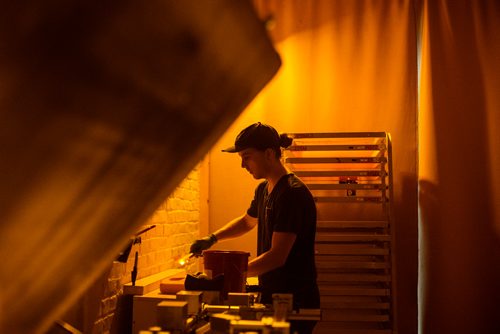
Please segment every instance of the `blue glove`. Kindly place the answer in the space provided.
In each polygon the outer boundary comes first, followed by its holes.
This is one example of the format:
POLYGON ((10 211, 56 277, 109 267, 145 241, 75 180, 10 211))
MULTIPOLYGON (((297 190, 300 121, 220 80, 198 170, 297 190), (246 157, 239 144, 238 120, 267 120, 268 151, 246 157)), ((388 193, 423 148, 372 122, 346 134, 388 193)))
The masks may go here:
POLYGON ((190 253, 192 253, 196 255, 196 256, 200 256, 203 250, 206 250, 213 246, 217 241, 216 235, 212 234, 208 236, 201 239, 196 240, 191 246, 190 249, 190 253))

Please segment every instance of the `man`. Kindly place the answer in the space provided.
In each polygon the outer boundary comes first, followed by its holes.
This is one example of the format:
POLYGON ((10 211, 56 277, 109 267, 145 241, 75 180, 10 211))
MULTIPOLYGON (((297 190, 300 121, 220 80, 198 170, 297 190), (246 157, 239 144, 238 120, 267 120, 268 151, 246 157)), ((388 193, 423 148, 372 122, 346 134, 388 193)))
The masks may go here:
MULTIPOLYGON (((259 284, 262 294, 261 301, 266 304, 272 304, 272 293, 293 293, 294 309, 305 308, 319 308, 319 293, 316 281, 316 270, 314 258, 314 247, 316 224, 316 206, 311 193, 298 177, 286 170, 281 161, 281 147, 289 147, 293 140, 284 134, 279 135, 273 127, 259 122, 251 125, 240 132, 235 141, 235 145, 222 151, 232 153, 238 153, 241 158, 241 167, 246 169, 255 179, 265 179, 256 189, 253 201, 245 214, 231 221, 209 236, 194 242, 191 247, 191 252, 197 254, 210 247, 218 241, 239 236, 258 226, 258 234, 257 257, 249 262, 247 276, 259 276, 259 284)), ((301 321, 296 323, 291 322, 292 332, 311 333, 316 322, 301 321)))

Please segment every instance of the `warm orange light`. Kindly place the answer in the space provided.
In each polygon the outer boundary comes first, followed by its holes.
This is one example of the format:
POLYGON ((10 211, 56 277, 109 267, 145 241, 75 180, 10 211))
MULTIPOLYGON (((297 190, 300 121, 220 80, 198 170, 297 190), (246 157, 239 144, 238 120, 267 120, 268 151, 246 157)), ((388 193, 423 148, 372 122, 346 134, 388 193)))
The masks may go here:
POLYGON ((181 267, 183 267, 189 264, 190 261, 194 256, 193 252, 188 254, 182 257, 178 260, 178 265, 181 267))

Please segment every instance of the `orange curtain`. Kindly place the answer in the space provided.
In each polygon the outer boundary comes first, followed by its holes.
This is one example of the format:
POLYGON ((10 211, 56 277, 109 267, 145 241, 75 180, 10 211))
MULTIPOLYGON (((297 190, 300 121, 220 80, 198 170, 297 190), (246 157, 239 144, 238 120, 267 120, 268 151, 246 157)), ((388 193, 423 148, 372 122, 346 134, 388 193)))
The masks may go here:
MULTIPOLYGON (((416 24, 413 1, 296 0, 292 1, 260 0, 254 2, 261 17, 268 20, 271 36, 284 64, 278 74, 236 121, 210 152, 210 229, 213 230, 246 210, 253 194, 256 183, 240 166, 238 156, 220 153, 220 149, 232 144, 237 133, 248 124, 258 121, 270 123, 282 132, 388 131, 392 135, 394 151, 395 219, 398 300, 404 301, 398 311, 399 332, 407 334, 416 332, 417 314, 417 151, 417 78, 416 24)), ((222 248, 246 249, 252 251, 255 244, 254 235, 242 242, 240 238, 217 245, 222 248)))
POLYGON ((500 5, 499 1, 425 0, 423 4, 419 129, 420 243, 420 322, 423 333, 500 333, 499 313, 500 307, 500 172, 500 71, 500 5))

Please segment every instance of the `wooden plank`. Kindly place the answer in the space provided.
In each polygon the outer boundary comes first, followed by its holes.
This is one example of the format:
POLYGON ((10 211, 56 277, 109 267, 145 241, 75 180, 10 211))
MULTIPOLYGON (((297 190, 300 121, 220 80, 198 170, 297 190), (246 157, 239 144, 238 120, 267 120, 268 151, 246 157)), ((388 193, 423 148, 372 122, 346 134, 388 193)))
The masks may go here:
POLYGON ((386 138, 386 132, 317 132, 315 133, 286 133, 291 137, 296 139, 331 138, 386 138))
POLYGON ((325 261, 316 261, 316 266, 318 270, 325 269, 343 268, 344 269, 386 269, 390 268, 390 264, 382 262, 347 262, 341 261, 343 262, 325 261))
POLYGON ((318 170, 310 171, 292 170, 295 174, 300 177, 327 177, 350 176, 356 176, 360 177, 364 176, 383 177, 386 175, 386 171, 374 170, 344 170, 322 171, 318 170))
POLYGON ((318 202, 335 202, 350 203, 348 202, 357 203, 361 202, 368 203, 383 203, 387 202, 387 198, 385 198, 381 196, 314 196, 315 201, 318 202))
POLYGON ((319 289, 321 294, 328 295, 332 295, 355 296, 390 296, 390 289, 382 288, 363 288, 336 286, 324 286, 320 285, 319 289))
POLYGON ((322 297, 321 302, 321 304, 326 303, 356 303, 360 304, 365 303, 372 303, 387 302, 390 300, 386 297, 374 296, 338 296, 332 295, 330 296, 326 296, 322 297))
POLYGON ((317 228, 387 228, 389 224, 387 221, 317 221, 317 228))
POLYGON ((384 323, 372 322, 358 322, 346 321, 342 322, 334 321, 321 321, 316 327, 320 327, 323 325, 327 324, 330 329, 356 330, 375 330, 386 329, 389 327, 387 323, 383 322, 384 323))
POLYGON ((391 268, 390 263, 380 262, 336 262, 316 261, 316 268, 319 269, 335 269, 333 268, 340 269, 338 268, 345 269, 387 269, 391 268))
POLYGON ((319 272, 317 280, 319 282, 391 282, 391 276, 387 275, 379 274, 381 275, 373 274, 368 274, 364 273, 354 274, 349 273, 345 274, 333 273, 327 273, 319 272))
POLYGON ((285 163, 298 164, 314 164, 321 163, 319 164, 328 163, 334 163, 332 164, 343 163, 384 163, 388 160, 385 157, 381 156, 379 157, 289 157, 285 159, 285 163))
POLYGON ((387 186, 379 183, 363 184, 357 184, 351 183, 347 184, 325 183, 320 184, 318 183, 310 183, 306 182, 307 187, 311 190, 343 190, 347 189, 366 190, 384 190, 387 186))
POLYGON ((393 333, 391 329, 352 329, 336 328, 332 328, 331 322, 321 322, 315 327, 314 334, 391 334, 393 333))
POLYGON ((390 309, 390 302, 325 302, 321 301, 321 309, 324 311, 330 309, 367 309, 386 310, 390 309))
POLYGON ((310 144, 306 145, 294 145, 287 148, 288 151, 355 151, 353 150, 360 151, 358 150, 367 151, 381 151, 386 149, 385 144, 372 145, 368 144, 343 145, 315 145, 310 144))
POLYGON ((331 233, 323 232, 316 232, 316 242, 362 242, 377 241, 390 242, 392 238, 390 235, 384 234, 369 234, 363 233, 355 234, 353 233, 347 234, 331 233))
POLYGON ((338 321, 345 322, 343 321, 362 322, 387 322, 391 319, 388 314, 382 314, 362 312, 356 312, 350 311, 346 312, 343 310, 327 310, 322 310, 322 320, 327 321, 338 321))
POLYGON ((316 243, 315 247, 317 255, 350 255, 348 254, 357 255, 389 255, 389 249, 372 245, 373 244, 346 244, 324 243, 316 243))
POLYGON ((323 255, 315 254, 315 258, 317 262, 386 262, 385 257, 381 256, 363 255, 345 255, 331 254, 323 255))

